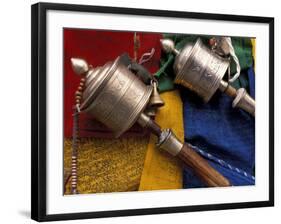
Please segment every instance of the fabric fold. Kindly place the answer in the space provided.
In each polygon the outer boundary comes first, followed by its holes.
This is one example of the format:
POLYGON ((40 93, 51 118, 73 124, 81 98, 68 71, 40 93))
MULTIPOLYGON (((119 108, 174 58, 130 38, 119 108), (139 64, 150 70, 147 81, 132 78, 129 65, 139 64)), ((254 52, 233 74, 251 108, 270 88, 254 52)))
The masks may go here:
MULTIPOLYGON (((149 190, 182 189, 182 166, 179 160, 173 157, 164 151, 158 149, 155 145, 156 141, 156 137, 151 135, 148 146, 145 160, 144 167, 141 178, 139 189, 140 191, 149 190)), ((182 102, 178 90, 173 90, 175 91, 166 92, 160 95, 165 102, 165 107, 160 108, 155 119, 158 124, 163 128, 171 128, 180 140, 184 141, 183 119, 182 102)))

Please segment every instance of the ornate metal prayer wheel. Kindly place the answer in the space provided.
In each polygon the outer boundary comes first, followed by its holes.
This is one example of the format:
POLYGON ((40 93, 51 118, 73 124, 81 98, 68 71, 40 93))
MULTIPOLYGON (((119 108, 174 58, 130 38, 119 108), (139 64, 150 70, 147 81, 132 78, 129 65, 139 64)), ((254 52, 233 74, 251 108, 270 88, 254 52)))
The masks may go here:
POLYGON ((103 66, 89 69, 86 74, 86 80, 82 98, 82 102, 80 108, 81 112, 85 112, 91 115, 104 124, 114 132, 115 137, 118 137, 132 126, 146 107, 149 101, 153 88, 152 86, 148 86, 141 82, 121 61, 119 56, 114 62, 108 62, 103 66))
POLYGON ((203 99, 207 103, 219 87, 221 81, 229 66, 229 60, 220 57, 215 54, 212 54, 210 50, 206 47, 205 47, 199 38, 194 45, 188 44, 182 49, 180 54, 177 55, 174 65, 174 70, 176 75, 175 79, 175 83, 180 84, 194 91, 203 98, 203 99))
POLYGON ((174 66, 175 78, 174 82, 184 86, 195 92, 207 103, 218 89, 231 97, 235 98, 232 105, 234 107, 238 107, 246 111, 255 117, 255 101, 247 93, 245 89, 241 88, 237 90, 230 85, 230 84, 223 80, 225 74, 230 65, 230 61, 226 58, 221 57, 217 54, 213 52, 203 44, 199 37, 194 44, 188 44, 180 51, 176 50, 172 40, 166 39, 160 40, 164 51, 168 53, 172 53, 176 55, 174 66))

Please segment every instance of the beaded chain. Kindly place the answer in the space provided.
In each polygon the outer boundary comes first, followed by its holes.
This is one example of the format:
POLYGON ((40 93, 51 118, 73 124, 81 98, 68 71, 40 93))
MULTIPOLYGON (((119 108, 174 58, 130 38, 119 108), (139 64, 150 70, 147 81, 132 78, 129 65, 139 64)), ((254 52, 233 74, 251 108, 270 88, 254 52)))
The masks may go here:
POLYGON ((71 192, 72 194, 76 194, 78 193, 77 188, 77 167, 78 161, 77 163, 78 152, 78 148, 80 140, 79 137, 79 118, 80 108, 82 96, 83 89, 85 84, 85 78, 81 78, 80 83, 76 92, 75 93, 75 103, 73 117, 73 140, 72 144, 73 144, 72 148, 72 152, 71 173, 71 192))

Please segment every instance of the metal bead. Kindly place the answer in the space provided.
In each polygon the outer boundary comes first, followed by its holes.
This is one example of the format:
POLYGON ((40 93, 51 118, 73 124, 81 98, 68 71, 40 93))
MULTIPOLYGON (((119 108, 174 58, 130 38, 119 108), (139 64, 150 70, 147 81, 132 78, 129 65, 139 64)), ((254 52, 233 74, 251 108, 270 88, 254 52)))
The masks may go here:
POLYGON ((76 91, 75 94, 77 96, 81 96, 83 94, 79 91, 76 91))
POLYGON ((82 91, 84 89, 80 86, 79 85, 78 90, 82 91))

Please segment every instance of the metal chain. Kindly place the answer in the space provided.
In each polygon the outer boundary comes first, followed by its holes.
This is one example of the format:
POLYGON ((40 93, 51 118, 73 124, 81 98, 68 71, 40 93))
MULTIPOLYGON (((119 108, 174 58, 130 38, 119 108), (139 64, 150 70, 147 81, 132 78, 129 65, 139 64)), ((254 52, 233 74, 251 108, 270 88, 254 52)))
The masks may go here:
POLYGON ((77 159, 78 153, 79 135, 79 111, 78 111, 76 106, 74 107, 73 120, 73 132, 72 147, 71 172, 71 192, 72 194, 76 194, 78 193, 77 190, 77 159))
POLYGON ((78 157, 78 150, 80 141, 79 134, 79 122, 80 106, 82 97, 82 93, 85 83, 86 79, 84 77, 82 78, 81 78, 79 86, 76 92, 75 93, 75 105, 73 108, 74 111, 73 116, 73 134, 72 145, 71 174, 71 193, 73 194, 77 194, 78 192, 77 187, 78 175, 77 177, 78 157))

